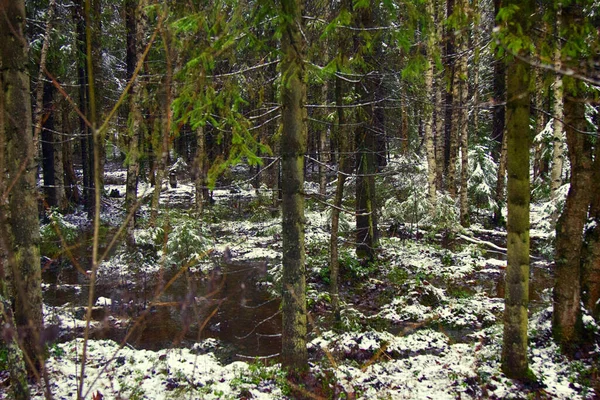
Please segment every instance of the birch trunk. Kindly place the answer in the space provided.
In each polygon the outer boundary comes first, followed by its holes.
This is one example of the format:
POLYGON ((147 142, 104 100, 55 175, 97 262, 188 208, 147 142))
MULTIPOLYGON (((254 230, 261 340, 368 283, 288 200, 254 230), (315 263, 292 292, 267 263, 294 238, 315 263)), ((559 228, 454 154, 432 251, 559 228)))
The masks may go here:
MULTIPOLYGON (((445 123, 444 119, 446 114, 444 104, 444 70, 439 70, 434 74, 435 86, 435 104, 434 108, 435 114, 435 139, 436 161, 436 189, 442 191, 444 188, 445 144, 445 133, 444 129, 445 123)), ((435 4, 435 27, 436 43, 441 43, 443 31, 445 10, 445 1, 439 0, 434 0, 435 4)))
MULTIPOLYGON (((556 74, 554 79, 553 112, 554 121, 553 122, 553 151, 551 171, 551 198, 555 200, 558 190, 562 184, 562 174, 564 155, 564 145, 563 122, 564 117, 563 102, 563 79, 561 74, 556 74)), ((559 47, 555 51, 555 66, 557 70, 561 70, 561 52, 559 47)), ((558 218, 557 210, 552 216, 552 220, 555 224, 558 218)))
POLYGON ((428 166, 428 196, 432 209, 436 202, 436 176, 437 170, 433 128, 433 111, 431 105, 432 101, 434 68, 434 54, 436 46, 434 10, 434 0, 428 0, 426 4, 426 10, 428 15, 432 16, 429 29, 427 43, 427 58, 428 66, 425 75, 425 93, 426 97, 424 115, 424 138, 426 150, 428 166))

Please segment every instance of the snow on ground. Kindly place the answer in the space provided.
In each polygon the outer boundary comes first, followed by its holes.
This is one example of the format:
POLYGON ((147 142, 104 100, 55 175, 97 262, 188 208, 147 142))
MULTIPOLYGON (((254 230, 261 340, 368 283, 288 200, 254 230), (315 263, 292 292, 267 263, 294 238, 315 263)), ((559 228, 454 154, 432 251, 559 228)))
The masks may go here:
MULTIPOLYGON (((202 354, 186 349, 168 349, 157 351, 136 350, 128 347, 120 348, 117 343, 107 340, 89 341, 85 369, 85 378, 84 391, 88 398, 100 394, 107 399, 166 399, 189 398, 216 399, 235 399, 244 396, 260 399, 282 398, 282 391, 271 381, 265 380, 253 385, 253 372, 247 363, 237 362, 222 366, 211 353, 202 354)), ((50 350, 50 358, 47 365, 52 384, 52 391, 55 399, 71 399, 76 397, 81 365, 80 357, 82 353, 83 339, 77 339, 72 341, 55 345, 50 350)), ((33 395, 33 399, 44 399, 44 393, 40 390, 33 395)), ((275 377, 278 371, 264 368, 275 377)))
MULTIPOLYGON (((313 326, 309 345, 310 373, 316 380, 319 392, 342 398, 383 399, 527 398, 532 397, 571 399, 594 398, 594 391, 585 385, 592 367, 584 361, 567 361, 551 338, 551 309, 539 306, 530 318, 530 367, 539 381, 538 387, 525 386, 504 376, 500 371, 503 301, 481 283, 502 279, 505 261, 488 258, 477 244, 469 244, 451 252, 423 241, 403 240, 394 237, 381 240, 381 263, 374 277, 368 276, 357 283, 358 291, 373 292, 377 299, 376 308, 344 300, 342 313, 347 329, 342 334, 331 331, 329 327, 313 326)), ((290 383, 286 381, 278 364, 267 367, 258 363, 237 362, 226 364, 217 361, 211 349, 213 344, 210 339, 195 344, 192 349, 180 348, 156 351, 138 350, 106 340, 89 340, 84 390, 89 396, 98 392, 106 398, 168 399, 185 398, 228 399, 247 398, 270 399, 290 398, 290 383)), ((244 183, 214 191, 215 213, 219 206, 227 221, 219 217, 207 225, 202 237, 211 253, 190 268, 205 271, 229 250, 234 260, 268 260, 271 276, 281 271, 281 228, 279 220, 266 215, 245 214, 241 207, 251 201, 258 201, 261 192, 244 183)), ((75 396, 80 371, 82 338, 50 346, 48 365, 53 394, 56 399, 69 399, 75 396)), ((147 274, 157 273, 162 267, 162 253, 158 252, 159 259, 132 263, 132 255, 118 250, 112 258, 103 262, 98 273, 100 281, 110 275, 131 283, 142 270, 147 274)), ((306 248, 326 247, 329 240, 329 214, 317 206, 306 211, 306 248)), ((59 307, 44 307, 45 319, 65 329, 81 332, 85 324, 82 309, 66 304, 59 307)), ((161 195, 161 204, 193 201, 194 187, 188 182, 180 182, 177 188, 165 188, 161 195)), ((319 251, 309 255, 310 276, 318 276, 325 264, 315 261, 319 251)), ((327 286, 310 282, 308 298, 320 300, 327 286)), ((541 225, 547 221, 548 209, 533 207, 531 218, 541 225)), ((85 226, 86 218, 81 211, 64 218, 77 226, 85 226)), ((146 228, 136 231, 138 241, 150 243, 154 232, 146 228)), ((110 307, 112 298, 104 297, 95 300, 98 306, 110 307)), ((103 215, 104 221, 112 221, 109 214, 118 207, 111 203, 103 215)), ((110 185, 124 192, 120 176, 115 176, 110 185)), ((95 325, 120 323, 110 316, 104 321, 95 321, 95 325)), ((39 387, 33 398, 44 398, 39 387)), ((309 185, 305 190, 315 192, 317 187, 309 185)))

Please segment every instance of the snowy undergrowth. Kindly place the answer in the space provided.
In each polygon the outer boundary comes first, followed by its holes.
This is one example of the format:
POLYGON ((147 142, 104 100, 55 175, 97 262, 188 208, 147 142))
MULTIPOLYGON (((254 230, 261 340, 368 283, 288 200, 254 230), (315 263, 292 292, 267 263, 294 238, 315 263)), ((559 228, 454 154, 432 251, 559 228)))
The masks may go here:
MULTIPOLYGON (((319 314, 329 306, 326 280, 328 273, 329 214, 320 205, 310 204, 306 212, 306 236, 309 306, 317 321, 310 338, 311 374, 319 382, 321 393, 348 398, 524 398, 538 396, 567 399, 594 397, 585 383, 593 367, 582 361, 569 361, 561 355, 550 334, 551 315, 547 309, 532 315, 530 331, 530 367, 541 382, 537 388, 526 387, 506 378, 500 371, 499 357, 501 349, 503 300, 481 288, 481 282, 501 280, 506 262, 486 258, 478 245, 465 245, 451 252, 427 242, 389 238, 381 240, 379 262, 369 266, 360 265, 350 249, 341 246, 342 264, 352 298, 343 298, 341 311, 345 333, 335 333, 326 325, 320 326, 319 314), (370 307, 362 301, 372 301, 370 307)), ((89 347, 85 387, 93 384, 89 394, 99 391, 107 398, 286 398, 289 388, 278 365, 266 367, 251 363, 219 364, 209 349, 207 355, 188 349, 149 351, 124 347, 108 362, 119 346, 114 342, 92 340, 89 347)), ((236 188, 214 192, 217 204, 207 208, 206 235, 211 257, 203 264, 191 265, 191 270, 208 272, 228 250, 234 261, 268 260, 268 280, 277 281, 281 273, 281 219, 272 216, 261 194, 246 184, 236 188), (251 202, 252 212, 246 209, 251 202)), ((144 228, 136 232, 138 241, 156 247, 152 257, 140 252, 138 261, 131 262, 133 254, 118 252, 100 268, 100 280, 110 271, 123 280, 132 280, 142 271, 148 274, 160 273, 162 255, 156 244, 161 233, 144 228)), ((81 339, 77 339, 50 347, 49 369, 55 398, 71 398, 76 390, 81 339)), ((74 330, 82 330, 81 312, 66 305, 58 308, 45 308, 46 317, 74 330)), ((192 192, 191 185, 183 184, 173 194, 192 192)), ((534 208, 532 219, 549 212, 534 208)), ((347 228, 351 231, 353 222, 348 220, 347 228)))
MULTIPOLYGON (((183 349, 167 349, 158 351, 136 350, 126 347, 120 349, 117 343, 107 340, 89 341, 86 365, 86 378, 84 389, 89 395, 100 393, 104 398, 155 399, 200 398, 205 399, 236 399, 244 396, 258 399, 282 398, 283 394, 276 381, 282 375, 274 368, 261 367, 266 371, 246 363, 236 362, 226 365, 220 364, 212 353, 196 354, 193 350, 183 349)), ((52 390, 55 399, 70 399, 76 397, 81 361, 79 357, 83 343, 81 338, 72 341, 55 345, 50 350, 50 358, 47 365, 49 373, 52 377, 52 390)), ((44 399, 44 394, 40 391, 34 394, 33 399, 44 399)))

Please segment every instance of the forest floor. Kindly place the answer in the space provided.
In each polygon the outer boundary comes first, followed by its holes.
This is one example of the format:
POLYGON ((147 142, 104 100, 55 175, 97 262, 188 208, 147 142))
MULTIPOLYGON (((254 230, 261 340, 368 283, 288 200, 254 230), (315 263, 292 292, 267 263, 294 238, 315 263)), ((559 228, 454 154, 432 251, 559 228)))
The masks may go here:
MULTIPOLYGON (((100 393, 105 398, 168 399, 185 398, 348 398, 430 399, 481 398, 596 398, 598 391, 598 345, 570 360, 563 356, 551 336, 551 311, 552 263, 535 250, 531 266, 530 292, 529 361, 538 383, 524 384, 506 378, 500 370, 505 261, 505 231, 485 229, 478 223, 455 234, 452 241, 441 240, 443 236, 410 224, 394 224, 381 218, 382 234, 376 262, 366 265, 355 259, 350 237, 354 222, 343 218, 341 255, 342 285, 341 323, 334 323, 328 293, 329 213, 321 201, 316 201, 316 185, 307 182, 305 189, 310 194, 306 211, 306 239, 308 290, 310 369, 298 383, 288 381, 278 362, 281 328, 278 288, 281 272, 281 221, 270 206, 270 191, 254 189, 247 181, 233 177, 230 185, 213 191, 214 203, 206 207, 203 225, 190 215, 194 187, 184 178, 176 188, 167 188, 161 195, 161 203, 169 208, 160 214, 154 228, 148 226, 148 205, 141 206, 136 249, 121 245, 109 251, 99 269, 87 353, 84 388, 87 397, 100 393)), ((44 272, 45 324, 56 327, 56 342, 50 345, 47 365, 52 392, 57 399, 75 398, 80 373, 86 305, 89 292, 88 278, 75 270, 73 263, 89 269, 89 222, 81 210, 53 222, 80 243, 69 256, 48 256, 44 272)), ((101 247, 103 251, 123 220, 122 198, 107 198, 103 203, 101 247)), ((532 210, 534 244, 541 248, 548 238, 535 224, 542 221, 545 208, 537 205, 532 210)), ((124 194, 124 172, 112 171, 106 174, 107 192, 115 189, 124 194)), ((588 317, 585 321, 600 343, 598 328, 588 317)), ((44 398, 41 385, 33 397, 44 398)), ((141 185, 140 194, 151 190, 141 185)), ((250 176, 241 166, 241 176, 250 176)))

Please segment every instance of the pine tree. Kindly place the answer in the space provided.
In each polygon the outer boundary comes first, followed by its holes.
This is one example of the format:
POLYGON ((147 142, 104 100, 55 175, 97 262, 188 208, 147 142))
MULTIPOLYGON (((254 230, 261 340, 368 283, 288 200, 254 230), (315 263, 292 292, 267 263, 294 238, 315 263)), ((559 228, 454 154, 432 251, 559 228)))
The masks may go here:
POLYGON ((282 308, 283 320, 282 345, 282 365, 297 373, 308 368, 306 341, 307 330, 304 233, 304 210, 303 187, 304 179, 303 168, 306 149, 306 126, 307 118, 305 105, 306 97, 306 89, 305 42, 301 31, 302 21, 302 9, 301 0, 282 0, 280 13, 281 48, 282 52, 281 69, 282 78, 281 87, 282 129, 281 145, 282 181, 282 228, 283 250, 282 308))
MULTIPOLYGON (((522 60, 512 59, 507 64, 507 103, 506 107, 507 165, 508 181, 507 185, 508 209, 507 234, 507 261, 503 345, 502 350, 502 370, 508 377, 520 379, 529 379, 529 371, 527 355, 528 338, 529 264, 530 243, 529 238, 529 216, 530 194, 529 160, 530 138, 531 134, 529 125, 530 111, 530 67, 522 60)), ((533 1, 514 1, 507 1, 506 7, 516 7, 518 11, 511 15, 509 26, 522 30, 525 35, 529 32, 531 10, 533 9, 533 1)))

